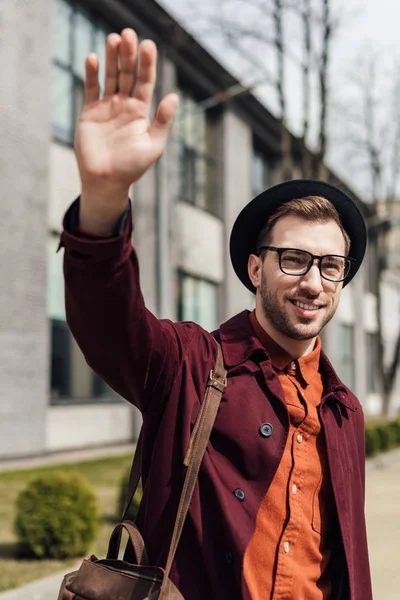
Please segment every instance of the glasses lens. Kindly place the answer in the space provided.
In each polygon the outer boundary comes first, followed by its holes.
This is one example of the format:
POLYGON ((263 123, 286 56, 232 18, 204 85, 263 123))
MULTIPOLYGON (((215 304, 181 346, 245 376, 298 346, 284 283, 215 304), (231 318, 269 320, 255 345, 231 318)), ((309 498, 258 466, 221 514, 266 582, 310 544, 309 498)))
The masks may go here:
POLYGON ((281 270, 285 273, 291 275, 300 275, 305 273, 311 260, 311 255, 304 251, 298 250, 293 250, 287 249, 282 252, 281 257, 281 270))
POLYGON ((321 263, 321 267, 322 275, 327 279, 334 281, 341 281, 345 279, 349 272, 350 268, 350 262, 347 258, 333 255, 324 257, 321 263))

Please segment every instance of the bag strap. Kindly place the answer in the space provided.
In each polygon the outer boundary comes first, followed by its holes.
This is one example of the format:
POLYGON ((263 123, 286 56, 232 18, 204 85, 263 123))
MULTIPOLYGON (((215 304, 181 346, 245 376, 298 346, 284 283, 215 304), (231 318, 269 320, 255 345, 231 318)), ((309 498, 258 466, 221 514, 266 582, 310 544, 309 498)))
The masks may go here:
MULTIPOLYGON (((222 352, 220 345, 217 341, 218 352, 214 370, 210 372, 208 384, 207 382, 206 396, 201 406, 201 408, 193 429, 184 461, 184 464, 187 468, 191 459, 194 445, 194 441, 203 418, 207 406, 206 399, 211 380, 214 374, 221 379, 225 381, 225 385, 221 392, 221 397, 226 385, 226 371, 224 367, 222 352)), ((139 483, 142 467, 143 432, 143 427, 142 427, 138 438, 129 478, 122 516, 120 520, 121 522, 126 519, 127 513, 139 483)))
POLYGON ((226 376, 227 372, 224 367, 222 351, 218 342, 218 353, 215 368, 211 371, 207 385, 205 397, 189 442, 188 449, 184 461, 187 468, 170 547, 160 594, 160 598, 167 587, 170 572, 194 491, 202 461, 206 450, 222 396, 227 384, 226 376))
POLYGON ((143 428, 141 428, 135 451, 134 457, 130 473, 127 491, 126 493, 123 512, 121 519, 122 522, 126 519, 127 513, 137 488, 141 474, 142 466, 142 446, 143 442, 142 440, 143 428))
POLYGON ((121 540, 121 536, 124 529, 128 533, 130 542, 135 553, 137 565, 149 565, 148 555, 145 547, 143 539, 134 522, 125 520, 117 525, 114 529, 111 535, 107 555, 107 559, 112 559, 117 560, 118 558, 121 540))
MULTIPOLYGON (((226 376, 227 372, 224 365, 222 351, 220 345, 217 341, 217 356, 214 370, 211 370, 207 384, 205 396, 192 432, 184 460, 184 464, 187 468, 175 523, 162 586, 164 592, 167 584, 170 572, 193 494, 201 464, 206 450, 222 396, 227 384, 226 376)), ((141 474, 142 458, 142 435, 143 429, 141 429, 131 469, 121 522, 125 519, 130 505, 138 485, 141 474)), ((120 528, 119 533, 123 533, 120 528)))

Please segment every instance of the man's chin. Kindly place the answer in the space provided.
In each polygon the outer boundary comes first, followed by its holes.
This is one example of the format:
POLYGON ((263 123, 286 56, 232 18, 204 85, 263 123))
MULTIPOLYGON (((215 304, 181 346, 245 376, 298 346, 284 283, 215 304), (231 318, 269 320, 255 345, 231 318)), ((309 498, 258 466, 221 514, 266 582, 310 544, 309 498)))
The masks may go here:
POLYGON ((322 328, 322 326, 318 324, 314 323, 310 324, 311 323, 304 323, 300 324, 297 324, 290 327, 291 338, 301 341, 304 341, 312 339, 318 336, 322 328))

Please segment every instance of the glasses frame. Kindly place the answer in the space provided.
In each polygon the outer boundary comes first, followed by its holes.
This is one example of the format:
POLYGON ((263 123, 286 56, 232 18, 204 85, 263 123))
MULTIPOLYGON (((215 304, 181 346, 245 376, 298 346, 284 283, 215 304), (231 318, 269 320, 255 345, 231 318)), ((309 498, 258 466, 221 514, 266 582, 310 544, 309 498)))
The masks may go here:
POLYGON ((270 250, 278 253, 279 259, 279 267, 282 273, 286 275, 300 277, 308 273, 316 260, 318 261, 318 266, 321 277, 326 280, 331 282, 338 283, 345 281, 349 275, 352 263, 355 262, 353 258, 341 255, 332 254, 322 255, 323 256, 316 255, 304 250, 296 248, 281 248, 270 246, 264 246, 264 245, 259 248, 258 256, 264 250, 270 250), (310 260, 308 266, 304 272, 299 274, 288 273, 282 269, 281 262, 283 252, 288 250, 293 251, 302 252, 310 256, 310 260), (345 259, 348 263, 348 269, 345 277, 339 280, 326 277, 322 272, 321 265, 324 258, 332 256, 345 259))

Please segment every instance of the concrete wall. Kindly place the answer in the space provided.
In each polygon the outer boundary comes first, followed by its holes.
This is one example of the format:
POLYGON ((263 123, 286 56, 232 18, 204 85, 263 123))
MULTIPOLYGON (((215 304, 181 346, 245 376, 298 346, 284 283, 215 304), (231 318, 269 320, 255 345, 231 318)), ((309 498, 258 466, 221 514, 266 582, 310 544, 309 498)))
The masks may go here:
POLYGON ((223 224, 221 220, 202 210, 183 202, 179 202, 176 207, 175 216, 176 242, 178 266, 192 275, 205 278, 217 283, 222 283, 224 276, 224 250, 223 246, 224 238, 223 224))
POLYGON ((224 182, 223 195, 223 214, 225 229, 225 284, 223 305, 225 309, 224 320, 245 309, 252 309, 254 305, 254 297, 239 281, 231 265, 229 254, 229 236, 234 222, 241 209, 251 200, 251 162, 253 142, 251 129, 231 111, 227 110, 224 114, 222 138, 223 142, 222 153, 223 177, 224 182))
POLYGON ((134 425, 134 418, 137 411, 127 403, 122 404, 96 404, 56 406, 48 407, 46 418, 46 450, 50 452, 83 447, 109 445, 131 441, 134 425))
POLYGON ((80 178, 74 153, 72 148, 60 144, 53 141, 50 145, 50 190, 47 209, 47 222, 49 231, 57 232, 61 232, 63 216, 70 205, 80 193, 80 178))
MULTIPOLYGON (((366 333, 376 333, 378 328, 376 309, 377 298, 373 293, 366 291, 367 266, 366 262, 350 285, 343 290, 341 300, 336 315, 332 321, 326 328, 324 335, 324 348, 335 367, 335 362, 341 349, 337 347, 335 339, 336 333, 335 329, 338 324, 350 325, 354 327, 354 354, 353 358, 354 370, 354 383, 353 390, 362 404, 366 415, 371 416, 380 414, 382 399, 379 391, 374 392, 368 388, 368 380, 370 364, 366 339, 366 333)), ((386 356, 392 355, 395 339, 400 326, 400 281, 388 276, 382 287, 382 310, 384 333, 384 342, 386 349, 386 356)), ((396 412, 400 407, 400 380, 398 376, 392 395, 392 413, 396 412)), ((375 376, 377 389, 381 389, 378 368, 373 376, 375 376)))
POLYGON ((0 377, 1 381, 0 402, 0 457, 41 453, 45 444, 45 423, 47 403, 48 367, 48 337, 46 313, 46 216, 49 180, 48 164, 50 61, 42 58, 50 56, 50 34, 51 0, 28 1, 3 0, 0 4, 0 198, 0 377))
MULTIPOLYGON (((381 289, 382 299, 382 310, 383 336, 386 350, 385 355, 385 360, 387 366, 393 357, 396 341, 400 331, 400 276, 389 272, 385 272, 381 289)), ((400 410, 400 369, 398 366, 397 375, 393 388, 391 398, 391 413, 396 415, 400 410)))

